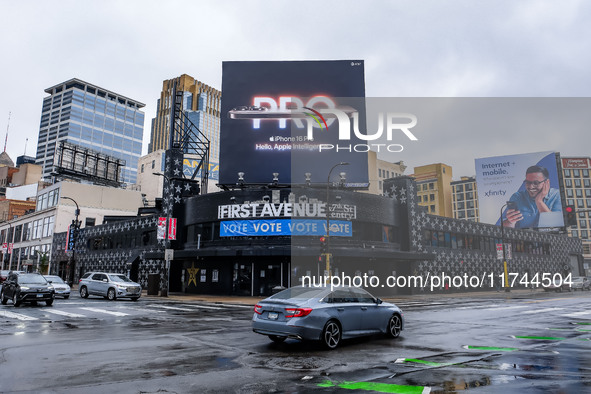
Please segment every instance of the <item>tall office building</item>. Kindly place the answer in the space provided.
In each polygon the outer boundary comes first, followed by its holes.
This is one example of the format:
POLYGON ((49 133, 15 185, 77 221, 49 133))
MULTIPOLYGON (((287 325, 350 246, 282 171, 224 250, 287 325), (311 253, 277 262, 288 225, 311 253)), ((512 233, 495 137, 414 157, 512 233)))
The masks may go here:
POLYGON ((427 207, 429 213, 441 216, 453 218, 452 203, 451 183, 452 177, 452 167, 439 163, 417 167, 415 167, 413 176, 416 180, 417 184, 417 196, 419 205, 427 207))
POLYGON ((144 119, 144 112, 140 111, 144 104, 119 94, 74 78, 44 90, 51 96, 44 98, 41 119, 36 158, 36 164, 43 166, 42 177, 49 178, 52 172, 57 143, 63 140, 126 161, 126 165, 122 168, 121 180, 126 183, 136 183, 138 160, 141 155, 144 119))
POLYGON ((210 140, 210 167, 217 167, 219 163, 220 112, 221 100, 221 92, 195 79, 187 74, 183 74, 179 77, 163 81, 163 87, 160 98, 157 103, 157 116, 152 120, 151 137, 148 149, 148 154, 161 149, 168 149, 170 126, 169 119, 172 93, 176 83, 176 91, 183 91, 183 99, 182 108, 192 123, 210 140))
POLYGON ((479 217, 478 198, 475 177, 470 177, 462 176, 460 180, 451 182, 453 202, 453 217, 459 219, 466 219, 471 221, 480 222, 479 217))

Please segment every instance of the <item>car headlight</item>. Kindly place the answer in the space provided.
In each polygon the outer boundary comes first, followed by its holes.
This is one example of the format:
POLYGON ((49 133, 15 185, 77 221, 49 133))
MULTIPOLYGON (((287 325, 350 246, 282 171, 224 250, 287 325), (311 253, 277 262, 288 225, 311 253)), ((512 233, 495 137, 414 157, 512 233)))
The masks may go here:
POLYGON ((121 290, 126 291, 127 291, 127 287, 125 286, 118 285, 117 287, 121 290))
POLYGON ((53 291, 54 289, 54 287, 52 286, 48 286, 48 290, 53 291))
POLYGON ((21 286, 20 288, 21 292, 23 290, 28 291, 26 290, 30 290, 30 288, 25 286, 21 286))

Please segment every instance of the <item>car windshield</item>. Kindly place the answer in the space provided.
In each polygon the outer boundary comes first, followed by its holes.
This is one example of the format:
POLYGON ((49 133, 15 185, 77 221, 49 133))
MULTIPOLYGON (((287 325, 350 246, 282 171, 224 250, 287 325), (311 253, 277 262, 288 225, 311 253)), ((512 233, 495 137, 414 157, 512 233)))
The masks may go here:
POLYGON ((129 278, 124 275, 110 275, 110 277, 111 281, 118 282, 128 282, 133 283, 129 278))
POLYGON ((46 276, 45 278, 52 281, 52 283, 57 283, 62 284, 66 283, 61 279, 63 278, 56 276, 46 276))
POLYGON ((41 275, 31 274, 23 274, 18 276, 18 283, 21 284, 47 284, 47 282, 45 278, 41 275))
POLYGON ((327 290, 323 287, 318 288, 300 287, 293 287, 280 292, 270 297, 270 298, 275 299, 304 299, 317 298, 327 290))

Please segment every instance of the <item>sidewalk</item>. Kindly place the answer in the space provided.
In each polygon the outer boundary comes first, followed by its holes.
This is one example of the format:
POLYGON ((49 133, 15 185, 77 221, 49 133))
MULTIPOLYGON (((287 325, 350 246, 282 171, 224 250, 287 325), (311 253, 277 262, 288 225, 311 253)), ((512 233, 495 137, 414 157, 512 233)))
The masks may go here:
MULTIPOLYGON (((540 289, 533 291, 529 289, 516 289, 509 292, 484 291, 480 292, 452 293, 431 293, 427 292, 419 295, 400 295, 392 297, 381 297, 384 301, 396 303, 401 303, 411 301, 429 301, 449 299, 471 298, 482 299, 513 299, 536 296, 546 293, 540 289)), ((258 302, 267 297, 263 296, 256 297, 242 296, 205 295, 182 293, 170 293, 168 297, 163 297, 151 295, 149 297, 144 290, 142 297, 149 298, 167 299, 172 301, 185 302, 197 301, 224 304, 233 304, 254 305, 258 302)))

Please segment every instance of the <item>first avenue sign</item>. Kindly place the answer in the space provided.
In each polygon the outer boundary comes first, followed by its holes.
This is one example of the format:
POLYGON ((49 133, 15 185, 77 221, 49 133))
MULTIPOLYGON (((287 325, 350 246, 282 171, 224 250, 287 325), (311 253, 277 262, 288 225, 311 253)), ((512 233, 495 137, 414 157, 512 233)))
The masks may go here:
MULTIPOLYGON (((241 219, 282 217, 313 218, 326 218, 327 204, 321 203, 253 203, 222 205, 218 207, 218 219, 241 219)), ((329 208, 329 215, 330 219, 340 219, 349 220, 356 219, 356 206, 347 204, 331 204, 329 208)))

